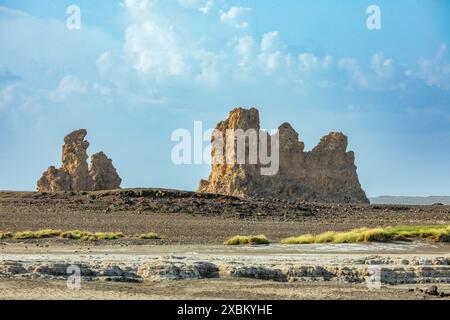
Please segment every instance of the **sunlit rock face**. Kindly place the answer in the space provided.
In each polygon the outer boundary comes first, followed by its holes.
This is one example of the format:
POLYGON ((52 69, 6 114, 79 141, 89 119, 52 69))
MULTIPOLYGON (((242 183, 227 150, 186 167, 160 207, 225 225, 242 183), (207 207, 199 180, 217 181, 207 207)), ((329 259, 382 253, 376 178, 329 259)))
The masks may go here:
POLYGON ((44 173, 37 183, 37 191, 44 192, 71 191, 86 191, 107 190, 120 188, 121 180, 112 164, 112 160, 107 157, 103 152, 96 153, 92 157, 90 167, 87 161, 88 159, 87 150, 89 146, 89 142, 85 140, 87 132, 84 128, 71 133, 64 138, 64 144, 62 150, 62 166, 57 170, 53 165, 44 173))
MULTIPOLYGON (((295 200, 302 200, 312 202, 335 203, 369 203, 366 194, 362 189, 358 178, 354 155, 352 151, 347 152, 347 138, 344 134, 333 132, 322 138, 318 145, 311 151, 304 152, 305 144, 299 140, 299 136, 289 123, 283 123, 275 134, 267 137, 269 150, 275 136, 279 142, 279 169, 275 175, 261 175, 261 168, 266 165, 259 163, 231 163, 225 159, 228 152, 236 152, 236 144, 230 146, 226 145, 232 140, 226 138, 233 130, 240 129, 245 131, 249 129, 260 130, 259 111, 254 108, 250 109, 236 108, 230 112, 229 117, 217 125, 216 130, 221 133, 221 139, 217 139, 217 135, 212 137, 212 156, 213 162, 211 172, 208 180, 200 180, 199 192, 224 194, 228 195, 295 200)), ((258 145, 262 136, 258 135, 258 145)), ((250 148, 246 145, 246 153, 250 148)), ((258 147, 258 152, 262 152, 258 147)))
POLYGON ((92 190, 106 190, 115 189, 119 188, 122 181, 112 163, 112 160, 106 156, 103 152, 95 153, 91 158, 91 164, 89 170, 89 174, 90 180, 92 184, 92 190))

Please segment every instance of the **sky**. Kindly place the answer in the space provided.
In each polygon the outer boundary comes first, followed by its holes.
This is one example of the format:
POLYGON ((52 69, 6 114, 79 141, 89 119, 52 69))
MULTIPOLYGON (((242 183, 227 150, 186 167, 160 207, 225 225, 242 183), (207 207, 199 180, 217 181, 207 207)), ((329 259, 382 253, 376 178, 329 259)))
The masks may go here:
POLYGON ((205 129, 212 128, 235 107, 258 107, 263 128, 273 129, 288 121, 298 132, 307 149, 311 149, 330 131, 344 132, 349 138, 349 149, 355 151, 360 182, 368 195, 450 195, 450 1, 446 0, 295 0, 238 1, 224 0, 85 0, 57 1, 0 0, 0 190, 35 190, 36 182, 49 165, 60 166, 62 138, 75 129, 88 129, 89 153, 103 151, 110 157, 123 180, 122 187, 159 187, 195 190, 200 179, 208 177, 209 165, 175 165, 171 159, 171 151, 176 143, 170 140, 172 132, 180 127, 193 131, 194 121, 202 121, 205 129), (367 27, 367 7, 375 4, 380 10, 381 29, 372 30, 367 27), (67 21, 71 15, 66 9, 73 4, 80 9, 80 29, 68 28, 67 21))

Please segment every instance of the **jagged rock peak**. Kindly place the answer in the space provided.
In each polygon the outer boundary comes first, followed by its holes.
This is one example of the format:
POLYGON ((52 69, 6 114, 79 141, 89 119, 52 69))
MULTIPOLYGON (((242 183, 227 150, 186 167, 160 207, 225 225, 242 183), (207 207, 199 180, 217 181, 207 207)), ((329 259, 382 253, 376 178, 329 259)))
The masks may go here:
MULTIPOLYGON (((366 194, 362 189, 358 178, 353 151, 347 152, 347 137, 341 133, 333 132, 323 137, 317 146, 312 151, 304 152, 304 142, 299 141, 299 136, 289 123, 283 123, 279 128, 277 135, 269 136, 269 145, 275 145, 273 138, 279 138, 279 169, 273 175, 262 175, 260 169, 267 164, 259 163, 254 164, 218 163, 213 163, 209 179, 200 181, 199 192, 224 194, 228 195, 267 198, 279 198, 293 200, 304 200, 313 202, 334 203, 369 203, 366 194)), ((259 111, 254 108, 250 109, 236 108, 231 111, 228 118, 217 125, 216 129, 225 135, 228 129, 260 129, 259 111)), ((215 150, 222 150, 214 144, 218 143, 214 137, 210 140, 212 144, 212 158, 215 159, 215 150)), ((261 152, 260 147, 257 152, 261 152)))
POLYGON ((91 164, 89 170, 89 175, 92 181, 92 190, 106 190, 115 189, 119 188, 122 180, 117 173, 115 168, 112 163, 112 160, 106 156, 102 151, 91 156, 91 164))
POLYGON ((112 164, 112 160, 110 159, 102 152, 93 155, 90 167, 87 162, 88 159, 87 150, 89 146, 89 142, 85 140, 88 131, 84 129, 79 129, 65 136, 62 151, 62 166, 57 170, 53 165, 44 173, 37 183, 37 187, 38 191, 45 192, 70 191, 90 191, 115 189, 120 188, 121 180, 112 164))

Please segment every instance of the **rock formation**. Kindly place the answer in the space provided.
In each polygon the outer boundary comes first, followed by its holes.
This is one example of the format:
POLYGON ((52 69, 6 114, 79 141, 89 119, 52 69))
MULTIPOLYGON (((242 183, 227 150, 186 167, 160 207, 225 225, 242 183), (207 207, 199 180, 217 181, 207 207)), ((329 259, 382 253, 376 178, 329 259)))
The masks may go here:
MULTIPOLYGON (((278 129, 277 133, 271 136, 266 133, 268 149, 275 142, 274 137, 279 141, 279 170, 273 175, 262 175, 260 170, 266 166, 261 163, 259 157, 257 163, 230 163, 225 156, 232 151, 236 157, 236 138, 232 147, 228 145, 232 139, 228 139, 229 134, 237 129, 247 130, 252 129, 260 130, 259 115, 258 110, 253 108, 249 110, 238 108, 230 112, 228 119, 219 123, 216 128, 216 134, 212 138, 212 157, 213 161, 211 173, 208 180, 200 180, 199 192, 224 194, 238 196, 246 196, 260 198, 278 198, 282 199, 329 203, 365 203, 369 202, 359 182, 356 170, 354 152, 347 152, 347 137, 341 133, 334 132, 322 138, 320 142, 312 151, 304 152, 305 144, 299 140, 298 133, 287 123, 282 124, 278 129)), ((261 151, 261 138, 265 135, 258 135, 258 156, 261 151)), ((250 148, 246 139, 246 158, 250 148)))
POLYGON ((70 176, 67 172, 62 169, 57 169, 53 166, 50 166, 49 168, 43 175, 37 183, 37 187, 38 191, 45 192, 53 192, 65 190, 72 190, 72 180, 70 176))
POLYGON ((102 151, 91 156, 91 165, 89 169, 89 176, 92 182, 92 190, 105 190, 116 189, 120 187, 121 179, 117 173, 112 163, 112 160, 107 157, 102 151))
POLYGON ((81 129, 71 133, 64 138, 64 143, 62 153, 62 168, 72 179, 72 186, 71 190, 91 190, 90 186, 89 171, 87 160, 88 159, 87 150, 89 146, 89 142, 84 140, 87 134, 87 130, 81 129))
POLYGON ((89 146, 89 142, 85 140, 87 132, 84 128, 71 133, 64 138, 64 144, 62 150, 62 168, 56 169, 53 165, 46 171, 37 183, 37 191, 44 192, 71 191, 91 191, 116 189, 120 188, 121 180, 112 164, 112 160, 108 158, 103 152, 96 153, 92 157, 90 166, 88 166, 87 159, 88 159, 87 150, 89 146))

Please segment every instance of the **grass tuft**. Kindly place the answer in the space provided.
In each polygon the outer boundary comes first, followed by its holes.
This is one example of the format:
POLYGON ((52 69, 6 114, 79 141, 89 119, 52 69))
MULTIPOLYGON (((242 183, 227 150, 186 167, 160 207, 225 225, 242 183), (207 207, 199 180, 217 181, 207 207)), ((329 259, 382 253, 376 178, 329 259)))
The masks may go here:
POLYGON ((302 244, 325 243, 346 243, 369 242, 409 241, 416 239, 429 240, 437 242, 450 242, 450 225, 431 225, 429 226, 403 226, 380 228, 361 228, 346 232, 327 232, 317 235, 305 235, 283 239, 280 243, 287 244, 302 244))
POLYGON ((6 232, 0 231, 0 239, 12 238, 13 237, 13 233, 9 232, 6 232))
POLYGON ((71 230, 73 231, 68 231, 61 233, 60 237, 63 238, 67 239, 80 240, 88 241, 109 240, 113 240, 118 239, 124 237, 123 233, 119 232, 106 232, 108 233, 100 232, 92 233, 92 232, 76 230, 71 230))
POLYGON ((100 240, 109 240, 118 239, 124 237, 123 233, 119 232, 98 232, 94 233, 85 231, 75 230, 69 231, 65 231, 49 229, 43 229, 45 230, 29 231, 24 231, 12 233, 13 232, 0 232, 0 239, 11 238, 14 240, 39 239, 46 238, 57 238, 57 237, 66 239, 95 241, 100 240))
POLYGON ((111 240, 123 238, 124 236, 122 232, 111 232, 105 233, 97 232, 99 233, 94 233, 93 235, 96 239, 97 240, 111 240))
POLYGON ((141 234, 137 237, 140 239, 152 240, 155 239, 161 239, 161 238, 158 234, 153 232, 151 232, 147 233, 141 234))
POLYGON ((270 244, 270 242, 265 235, 258 235, 256 236, 236 236, 229 239, 224 242, 225 245, 253 245, 270 244))
POLYGON ((27 231, 17 232, 13 234, 13 239, 19 240, 26 239, 33 239, 50 238, 59 236, 61 234, 61 230, 45 229, 41 230, 33 231, 27 231))
POLYGON ((77 230, 73 230, 71 231, 66 231, 62 233, 61 233, 60 237, 66 239, 80 240, 82 238, 88 234, 91 234, 88 232, 77 230))

